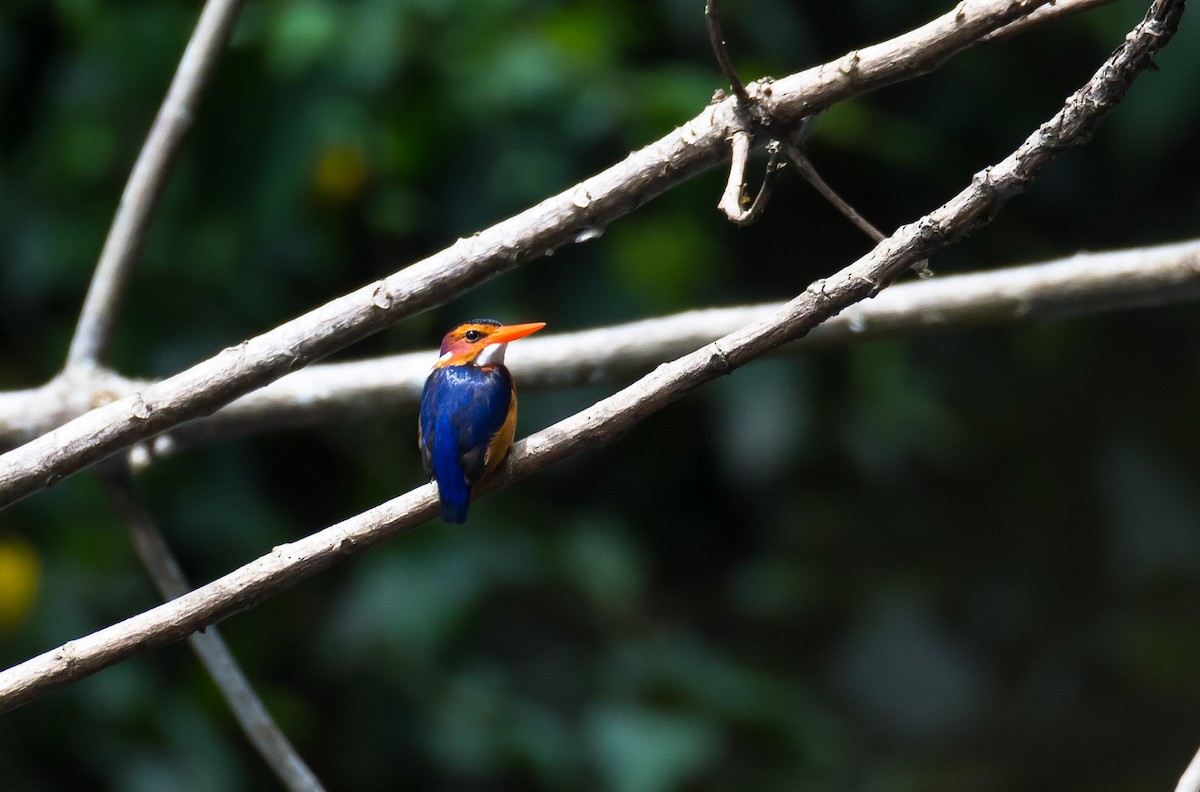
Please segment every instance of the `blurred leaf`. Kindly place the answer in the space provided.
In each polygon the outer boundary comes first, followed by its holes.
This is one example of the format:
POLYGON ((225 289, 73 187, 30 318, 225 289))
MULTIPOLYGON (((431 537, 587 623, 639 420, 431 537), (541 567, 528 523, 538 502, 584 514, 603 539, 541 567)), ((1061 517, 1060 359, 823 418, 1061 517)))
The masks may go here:
POLYGON ((380 553, 364 560, 341 599, 338 609, 336 644, 340 652, 362 653, 379 644, 398 655, 412 658, 418 662, 428 662, 452 629, 468 617, 467 608, 478 596, 483 583, 474 560, 459 547, 432 546, 424 552, 410 546, 407 553, 380 553))
POLYGON ((934 621, 917 598, 900 594, 882 602, 838 646, 833 655, 836 682, 858 711, 876 727, 896 738, 932 739, 962 732, 978 720, 985 709, 991 692, 978 662, 962 642, 934 621))
POLYGON ((1171 467, 1126 428, 1114 433, 1100 455, 1097 485, 1105 516, 1113 531, 1110 563, 1119 579, 1151 581, 1167 577, 1194 578, 1200 567, 1200 498, 1193 480, 1171 467))
POLYGON ((712 724, 699 717, 664 712, 628 705, 598 704, 588 713, 587 728, 598 765, 607 782, 606 788, 615 792, 660 792, 678 788, 690 779, 694 779, 717 759, 715 752, 719 745, 718 735, 712 724))
POLYGON ((665 311, 678 310, 693 305, 696 295, 702 291, 716 274, 718 258, 721 252, 711 232, 711 226, 694 214, 677 212, 647 212, 621 219, 606 231, 606 253, 630 299, 646 306, 654 305, 665 311))
POLYGON ((268 43, 268 56, 270 65, 283 76, 293 76, 312 67, 325 57, 333 54, 341 29, 343 11, 339 7, 323 0, 302 0, 278 7, 268 43))
POLYGON ((747 367, 737 376, 718 381, 713 389, 718 400, 717 428, 723 444, 719 458, 728 477, 751 489, 767 487, 776 480, 788 462, 805 454, 811 444, 811 386, 804 369, 793 361, 765 360, 747 367))
POLYGON ((581 589, 596 607, 607 615, 621 617, 633 612, 642 596, 646 572, 646 563, 640 547, 624 535, 620 521, 598 516, 577 520, 570 531, 562 537, 560 544, 561 572, 567 582, 581 589))
POLYGON ((854 379, 853 412, 846 438, 847 447, 864 470, 881 479, 893 479, 907 468, 906 458, 918 455, 944 464, 954 460, 963 440, 953 411, 941 401, 932 382, 923 381, 908 361, 907 346, 902 342, 871 342, 854 347, 850 354, 854 379))

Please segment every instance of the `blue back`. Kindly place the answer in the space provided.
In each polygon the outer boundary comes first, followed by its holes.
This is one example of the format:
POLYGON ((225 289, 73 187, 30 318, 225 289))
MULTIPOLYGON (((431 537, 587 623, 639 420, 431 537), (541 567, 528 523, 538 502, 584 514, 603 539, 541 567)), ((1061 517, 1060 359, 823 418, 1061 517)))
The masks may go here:
POLYGON ((512 378, 505 366, 480 367, 473 365, 436 368, 426 381, 421 399, 420 418, 423 458, 439 486, 443 519, 451 524, 465 521, 470 498, 470 485, 482 475, 488 444, 505 422, 512 402, 512 378))

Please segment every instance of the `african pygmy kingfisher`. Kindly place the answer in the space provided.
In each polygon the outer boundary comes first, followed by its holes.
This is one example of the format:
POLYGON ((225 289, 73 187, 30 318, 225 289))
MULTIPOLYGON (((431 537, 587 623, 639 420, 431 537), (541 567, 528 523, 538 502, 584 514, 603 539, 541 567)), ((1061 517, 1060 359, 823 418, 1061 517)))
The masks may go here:
POLYGON ((463 523, 467 517, 472 485, 493 471, 505 457, 513 441, 516 423, 517 401, 512 375, 503 363, 508 343, 536 332, 546 326, 543 322, 507 325, 488 319, 477 319, 460 325, 444 336, 438 359, 425 383, 420 404, 418 441, 426 471, 438 484, 442 518, 446 523, 463 523))

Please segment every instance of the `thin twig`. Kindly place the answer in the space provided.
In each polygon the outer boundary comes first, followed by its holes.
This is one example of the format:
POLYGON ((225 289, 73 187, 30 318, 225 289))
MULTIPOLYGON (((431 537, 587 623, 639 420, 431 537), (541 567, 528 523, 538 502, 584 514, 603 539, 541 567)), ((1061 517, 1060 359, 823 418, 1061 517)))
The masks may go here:
POLYGON ((152 213, 162 192, 168 174, 194 118, 196 108, 237 19, 243 0, 208 0, 202 12, 160 109, 129 177, 96 267, 67 356, 66 365, 70 367, 94 366, 101 361, 107 352, 135 262, 152 213))
POLYGON ((732 90, 739 103, 747 106, 751 100, 728 54, 719 16, 719 0, 707 0, 705 7, 706 26, 711 46, 721 71, 729 82, 732 90))
MULTIPOLYGON (((187 640, 224 698, 246 736, 286 788, 295 792, 323 792, 323 787, 275 722, 214 626, 204 631, 192 633, 187 640)), ((114 510, 127 524, 135 551, 164 599, 171 600, 186 595, 191 589, 169 547, 150 514, 134 494, 132 478, 125 464, 115 460, 101 467, 104 490, 114 510)))
MULTIPOLYGON (((851 222, 876 243, 884 239, 885 235, 847 202, 828 184, 815 168, 807 156, 796 143, 784 140, 782 144, 784 151, 802 177, 823 197, 851 222)), ((929 278, 932 274, 925 259, 914 264, 913 269, 920 277, 929 278)))
POLYGON ((804 152, 792 142, 784 141, 783 148, 789 159, 800 174, 815 190, 876 244, 887 237, 848 203, 822 178, 804 152))
MULTIPOLYGON (((581 228, 600 228, 678 183, 727 157, 726 141, 735 130, 747 128, 734 99, 707 106, 700 115, 672 133, 570 189, 392 275, 350 293, 200 363, 133 396, 102 406, 0 457, 0 507, 5 506, 105 457, 159 434, 184 421, 210 413, 238 397, 431 306, 439 304, 470 287, 576 239, 581 228)), ((830 65, 816 67, 777 81, 758 99, 768 116, 786 125, 841 100, 932 69, 985 34, 1031 11, 1045 0, 976 0, 890 41, 864 48, 830 65)))
MULTIPOLYGON (((822 321, 874 293, 875 289, 918 259, 948 245, 989 222, 1007 200, 1022 191, 1060 152, 1089 138, 1099 120, 1123 98, 1132 79, 1153 65, 1153 56, 1175 33, 1185 0, 1155 0, 1147 16, 1085 86, 1068 98, 1066 106, 1005 159, 975 175, 969 186, 945 204, 914 223, 902 227, 870 253, 829 278, 816 282, 777 312, 661 367, 614 395, 514 445, 505 464, 480 487, 479 495, 504 487, 562 459, 614 441, 641 420, 699 387, 786 343, 804 336, 822 321)), ((364 513, 273 551, 213 582, 172 601, 33 658, 0 673, 0 713, 156 645, 170 642, 255 604, 283 588, 345 557, 433 518, 437 509, 436 486, 428 483, 364 513)))

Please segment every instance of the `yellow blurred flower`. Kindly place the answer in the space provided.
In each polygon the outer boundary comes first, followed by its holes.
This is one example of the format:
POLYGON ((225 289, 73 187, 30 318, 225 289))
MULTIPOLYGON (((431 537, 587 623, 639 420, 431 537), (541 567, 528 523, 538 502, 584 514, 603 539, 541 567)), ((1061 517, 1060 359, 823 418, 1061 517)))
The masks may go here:
POLYGON ((315 165, 312 177, 314 190, 325 201, 339 204, 346 203, 358 197, 366 185, 368 173, 366 160, 358 149, 344 145, 330 145, 322 151, 315 165))
POLYGON ((35 598, 40 575, 40 561, 33 545, 19 536, 0 536, 0 632, 10 629, 20 623, 26 616, 35 598))

